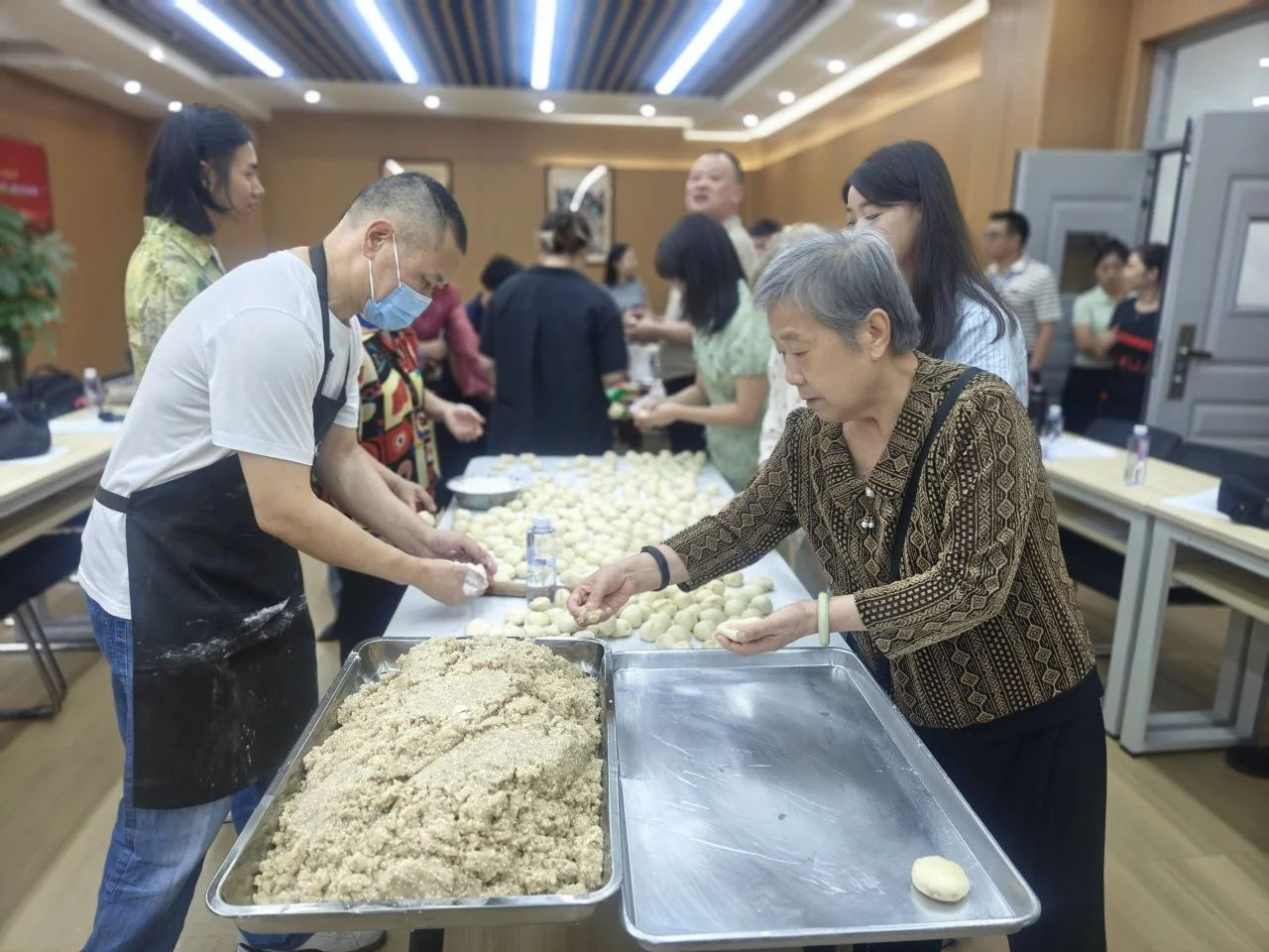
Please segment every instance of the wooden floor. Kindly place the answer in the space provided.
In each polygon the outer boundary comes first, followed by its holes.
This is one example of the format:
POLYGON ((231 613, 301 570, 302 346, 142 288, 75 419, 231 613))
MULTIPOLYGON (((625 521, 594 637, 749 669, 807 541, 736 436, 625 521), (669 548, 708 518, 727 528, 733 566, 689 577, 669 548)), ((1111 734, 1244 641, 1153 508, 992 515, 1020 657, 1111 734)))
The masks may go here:
MULTIPOLYGON (((1179 754, 1132 758, 1111 740, 1106 874, 1108 925, 1111 952, 1263 952, 1269 948, 1269 782, 1249 779, 1228 769, 1219 753, 1179 754)), ((95 654, 69 656, 74 681, 68 707, 52 722, 23 725, 0 724, 0 952, 76 952, 89 933, 100 872, 120 790, 121 749, 114 721, 107 667, 95 654)), ((1161 665, 1159 693, 1169 707, 1185 707, 1211 695, 1227 614, 1211 607, 1172 610, 1161 665)), ((621 930, 615 908, 607 907, 583 927, 453 931, 447 937, 446 952, 578 952, 637 949, 621 930)), ((182 952, 231 952, 235 947, 234 929, 211 915, 201 901, 208 881, 233 840, 227 825, 211 850, 178 950, 182 952)), ((0 704, 20 703, 35 679, 26 659, 0 659, 0 704)), ((1113 604, 1090 594, 1084 606, 1095 640, 1109 641, 1113 604)), ((305 566, 318 627, 331 617, 322 572, 305 566)), ((1007 952, 1002 938, 960 943, 963 952, 1007 952)), ((319 645, 323 678, 333 677, 337 660, 334 645, 319 645)), ((388 952, 406 952, 405 933, 390 936, 388 952)))

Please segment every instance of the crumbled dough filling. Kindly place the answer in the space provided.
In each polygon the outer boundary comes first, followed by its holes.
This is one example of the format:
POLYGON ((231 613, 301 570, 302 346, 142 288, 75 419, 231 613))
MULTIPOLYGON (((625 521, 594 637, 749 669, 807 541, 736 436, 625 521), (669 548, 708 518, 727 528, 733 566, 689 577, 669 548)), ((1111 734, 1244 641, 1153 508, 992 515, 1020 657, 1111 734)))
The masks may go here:
POLYGON ((282 807, 279 823, 254 883, 258 903, 424 899, 587 892, 602 882, 604 837, 601 826, 600 702, 596 680, 540 645, 500 638, 442 639, 421 643, 401 658, 399 670, 349 696, 337 709, 338 730, 304 757, 305 774, 297 791, 282 807))

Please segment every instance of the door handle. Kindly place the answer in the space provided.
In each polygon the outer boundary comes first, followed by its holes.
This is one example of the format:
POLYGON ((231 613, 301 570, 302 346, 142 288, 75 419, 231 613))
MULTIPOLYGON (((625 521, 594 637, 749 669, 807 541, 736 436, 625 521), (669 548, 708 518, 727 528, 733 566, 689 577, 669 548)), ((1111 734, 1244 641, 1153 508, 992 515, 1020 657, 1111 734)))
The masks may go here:
POLYGON ((1194 344, 1198 335, 1197 325, 1187 324, 1181 326, 1174 354, 1174 360, 1169 382, 1168 398, 1174 400, 1183 399, 1188 378, 1191 360, 1211 360, 1216 357, 1212 352, 1196 348, 1194 344))

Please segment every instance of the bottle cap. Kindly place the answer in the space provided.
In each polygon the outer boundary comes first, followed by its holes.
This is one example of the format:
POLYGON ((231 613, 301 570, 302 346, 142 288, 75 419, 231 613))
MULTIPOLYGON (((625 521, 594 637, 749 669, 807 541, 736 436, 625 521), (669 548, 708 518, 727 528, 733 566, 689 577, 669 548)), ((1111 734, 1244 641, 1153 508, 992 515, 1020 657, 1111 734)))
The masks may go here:
POLYGON ((1049 418, 1056 418, 1062 414, 1062 407, 1057 404, 1051 404, 1048 408, 1048 414, 1049 418))
POLYGON ((1133 435, 1139 437, 1147 436, 1149 432, 1147 425, 1141 424, 1136 424, 1133 428, 1133 435))
POLYGON ((542 515, 533 517, 533 531, 551 531, 552 528, 549 516, 542 515))

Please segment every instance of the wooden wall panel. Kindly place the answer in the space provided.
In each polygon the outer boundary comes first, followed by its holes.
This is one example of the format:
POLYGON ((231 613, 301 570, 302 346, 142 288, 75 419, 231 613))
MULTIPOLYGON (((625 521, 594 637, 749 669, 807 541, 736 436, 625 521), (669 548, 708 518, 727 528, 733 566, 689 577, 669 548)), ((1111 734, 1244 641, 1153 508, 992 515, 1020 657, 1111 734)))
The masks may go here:
POLYGON ((143 171, 147 148, 146 127, 141 121, 8 70, 0 68, 0 134, 40 144, 47 151, 55 226, 74 250, 77 268, 66 276, 62 309, 65 323, 58 329, 56 354, 38 350, 28 357, 28 367, 47 360, 79 373, 86 366, 96 366, 105 374, 125 371, 127 342, 123 313, 123 282, 127 260, 140 236, 143 198, 143 171))

